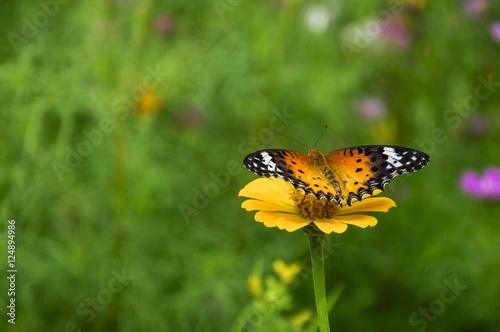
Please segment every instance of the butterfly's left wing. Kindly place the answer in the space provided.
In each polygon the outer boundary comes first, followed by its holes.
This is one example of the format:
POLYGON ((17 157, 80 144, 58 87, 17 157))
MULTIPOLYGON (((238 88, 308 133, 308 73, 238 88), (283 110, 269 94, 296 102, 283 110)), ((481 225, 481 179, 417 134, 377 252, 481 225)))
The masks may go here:
POLYGON ((298 152, 276 149, 268 149, 255 152, 247 156, 244 160, 244 165, 247 169, 260 176, 279 178, 291 183, 296 188, 302 188, 309 185, 309 181, 308 170, 311 169, 311 159, 306 155, 298 152))
POLYGON ((361 200, 366 195, 373 195, 376 190, 382 191, 387 183, 396 176, 401 174, 414 172, 420 169, 428 163, 430 159, 428 155, 422 152, 408 148, 393 146, 362 146, 333 151, 326 155, 329 166, 332 170, 340 185, 342 193, 341 197, 350 205, 356 200, 361 200))
POLYGON ((251 171, 261 176, 279 178, 291 183, 297 190, 303 190, 306 194, 313 195, 318 199, 324 198, 342 204, 341 197, 335 184, 329 181, 322 172, 319 172, 313 159, 308 155, 293 151, 274 149, 268 149, 255 152, 247 156, 244 161, 244 166, 251 171))

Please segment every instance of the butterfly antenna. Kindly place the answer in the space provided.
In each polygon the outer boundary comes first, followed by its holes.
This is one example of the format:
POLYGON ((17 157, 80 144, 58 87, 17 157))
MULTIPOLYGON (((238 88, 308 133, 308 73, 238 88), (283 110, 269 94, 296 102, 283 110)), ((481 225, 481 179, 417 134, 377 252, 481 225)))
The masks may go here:
POLYGON ((273 132, 274 131, 279 134, 293 141, 302 145, 303 145, 308 148, 309 151, 311 149, 308 146, 303 143, 292 138, 280 132, 275 128, 273 128, 273 132))
POLYGON ((315 149, 319 141, 325 132, 328 127, 328 125, 325 125, 325 127, 323 131, 317 140, 314 146, 314 150, 315 149))

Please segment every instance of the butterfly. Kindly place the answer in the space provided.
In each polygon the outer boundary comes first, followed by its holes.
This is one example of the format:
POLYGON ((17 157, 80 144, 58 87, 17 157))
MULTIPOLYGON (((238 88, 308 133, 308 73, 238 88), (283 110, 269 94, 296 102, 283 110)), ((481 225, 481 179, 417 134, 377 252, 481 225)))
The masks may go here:
POLYGON ((324 197, 341 205, 345 202, 350 205, 355 201, 361 201, 365 195, 373 195, 375 191, 382 191, 392 178, 401 174, 414 172, 419 170, 429 162, 430 158, 427 154, 416 150, 395 146, 371 145, 354 147, 338 150, 325 154, 315 149, 310 149, 307 155, 302 153, 287 150, 273 149, 261 150, 248 155, 244 160, 244 166, 249 170, 260 176, 279 178, 291 183, 298 190, 302 190, 320 199, 324 197))

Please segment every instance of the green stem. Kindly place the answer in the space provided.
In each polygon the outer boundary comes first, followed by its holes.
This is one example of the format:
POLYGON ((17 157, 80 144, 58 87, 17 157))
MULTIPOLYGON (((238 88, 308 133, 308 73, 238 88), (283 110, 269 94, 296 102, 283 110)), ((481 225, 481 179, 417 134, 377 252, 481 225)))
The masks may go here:
POLYGON ((328 315, 328 311, 325 284, 324 261, 324 257, 323 242, 324 236, 315 236, 311 234, 307 234, 309 238, 312 266, 313 280, 317 313, 318 323, 320 332, 329 332, 330 330, 328 315))

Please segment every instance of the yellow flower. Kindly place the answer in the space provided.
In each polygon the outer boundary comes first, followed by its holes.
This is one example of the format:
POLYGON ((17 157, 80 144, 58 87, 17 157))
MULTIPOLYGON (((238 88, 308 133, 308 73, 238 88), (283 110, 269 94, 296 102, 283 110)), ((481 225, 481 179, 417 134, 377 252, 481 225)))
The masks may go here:
POLYGON ((301 328, 306 322, 312 318, 313 314, 310 310, 306 309, 304 309, 295 315, 291 317, 290 322, 291 320, 291 325, 295 328, 301 328))
POLYGON ((159 98, 156 94, 149 92, 148 92, 138 104, 137 106, 138 112, 142 115, 148 115, 156 112, 160 109, 161 105, 161 102, 159 98))
POLYGON ((294 279, 297 274, 301 271, 301 267, 300 263, 296 262, 287 265, 283 260, 279 259, 278 259, 273 262, 273 269, 280 279, 285 285, 289 285, 294 279))
POLYGON ((248 281, 247 279, 250 294, 255 298, 259 298, 262 294, 262 285, 261 278, 258 274, 253 273, 248 277, 248 281))
POLYGON ((292 232, 313 223, 323 233, 330 234, 331 232, 342 233, 346 230, 349 224, 364 228, 377 225, 377 221, 375 217, 364 214, 366 212, 386 212, 392 207, 396 206, 395 202, 388 198, 382 197, 374 197, 355 202, 350 206, 345 205, 342 207, 335 202, 331 202, 324 198, 319 200, 312 195, 307 195, 303 190, 297 190, 289 183, 283 180, 275 178, 259 178, 249 183, 239 192, 239 196, 251 198, 242 202, 242 207, 248 211, 259 210, 255 215, 255 220, 262 223, 267 227, 276 227, 292 232))

